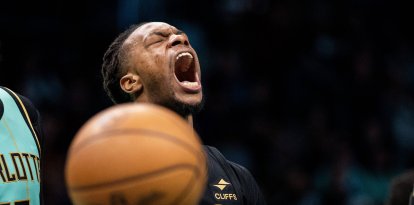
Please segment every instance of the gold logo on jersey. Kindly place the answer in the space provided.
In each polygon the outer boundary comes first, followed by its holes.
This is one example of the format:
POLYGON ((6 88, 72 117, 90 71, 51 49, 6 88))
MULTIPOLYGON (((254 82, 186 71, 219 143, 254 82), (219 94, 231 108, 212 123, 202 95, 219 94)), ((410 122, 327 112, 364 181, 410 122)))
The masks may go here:
MULTIPOLYGON (((237 197, 238 196, 234 193, 225 193, 221 192, 219 193, 214 193, 214 197, 218 200, 220 201, 225 200, 238 200, 237 197)), ((219 179, 221 180, 216 184, 214 184, 212 185, 220 189, 220 191, 222 191, 229 185, 231 185, 231 183, 227 182, 223 179, 219 179)))
POLYGON ((225 189, 227 186, 228 185, 229 185, 231 184, 227 182, 223 179, 222 179, 218 182, 219 183, 212 186, 218 187, 221 191, 225 189))

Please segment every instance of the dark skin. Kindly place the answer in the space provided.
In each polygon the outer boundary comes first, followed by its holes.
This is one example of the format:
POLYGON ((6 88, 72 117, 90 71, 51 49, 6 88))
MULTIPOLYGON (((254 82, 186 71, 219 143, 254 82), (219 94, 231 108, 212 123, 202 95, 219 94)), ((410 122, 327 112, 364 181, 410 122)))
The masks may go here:
MULTIPOLYGON (((201 82, 201 72, 197 54, 190 44, 187 35, 173 26, 162 22, 151 22, 143 25, 135 30, 126 40, 123 46, 128 53, 120 83, 121 88, 127 93, 131 95, 135 102, 144 102, 153 103, 170 107, 175 107, 173 106, 192 108, 200 106, 203 98, 201 82)), ((192 125, 192 113, 186 112, 177 112, 180 114, 192 125)))

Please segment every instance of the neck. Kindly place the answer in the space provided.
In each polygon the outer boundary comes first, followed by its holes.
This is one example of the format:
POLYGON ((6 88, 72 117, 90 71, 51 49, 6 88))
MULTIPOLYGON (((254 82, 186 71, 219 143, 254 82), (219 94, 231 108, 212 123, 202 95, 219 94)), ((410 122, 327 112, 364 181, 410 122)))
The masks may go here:
MULTIPOLYGON (((193 118, 192 114, 190 114, 186 116, 185 115, 184 120, 186 120, 191 127, 193 127, 193 118)), ((138 103, 141 102, 149 102, 149 101, 144 95, 140 95, 139 97, 134 100, 134 101, 138 103)))

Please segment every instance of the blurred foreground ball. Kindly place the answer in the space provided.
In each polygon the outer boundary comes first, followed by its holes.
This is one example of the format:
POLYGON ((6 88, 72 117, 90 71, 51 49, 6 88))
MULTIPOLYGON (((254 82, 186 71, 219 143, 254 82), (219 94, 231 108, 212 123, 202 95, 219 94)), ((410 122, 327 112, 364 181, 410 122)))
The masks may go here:
POLYGON ((127 103, 114 106, 100 112, 87 121, 77 133, 70 146, 65 165, 65 173, 66 185, 73 204, 78 205, 140 204, 147 205, 168 205, 172 204, 189 205, 194 205, 198 203, 206 185, 207 172, 205 155, 198 135, 188 123, 175 113, 163 107, 151 104, 133 103, 127 103))

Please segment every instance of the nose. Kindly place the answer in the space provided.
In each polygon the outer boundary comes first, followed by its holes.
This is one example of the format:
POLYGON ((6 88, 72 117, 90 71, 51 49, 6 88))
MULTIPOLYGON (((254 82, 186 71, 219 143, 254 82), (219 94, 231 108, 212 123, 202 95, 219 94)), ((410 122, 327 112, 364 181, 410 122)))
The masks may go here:
POLYGON ((170 36, 169 47, 173 47, 178 45, 182 45, 189 46, 189 42, 186 36, 184 35, 178 35, 174 34, 170 36))

